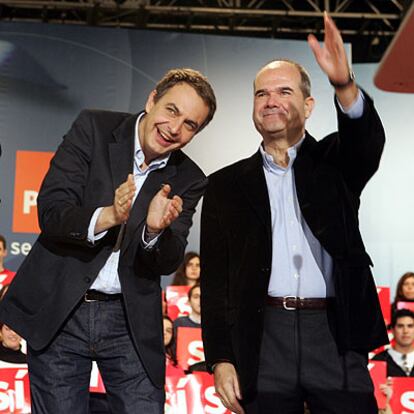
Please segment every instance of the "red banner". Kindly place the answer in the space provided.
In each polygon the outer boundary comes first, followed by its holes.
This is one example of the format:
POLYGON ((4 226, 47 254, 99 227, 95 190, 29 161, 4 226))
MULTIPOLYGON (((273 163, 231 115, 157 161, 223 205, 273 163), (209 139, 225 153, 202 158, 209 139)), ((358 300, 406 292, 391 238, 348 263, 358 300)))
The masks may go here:
POLYGON ((30 413, 30 393, 27 364, 13 364, 1 363, 0 368, 0 413, 9 414, 25 414, 30 413))
POLYGON ((166 414, 228 414, 232 413, 222 405, 215 391, 213 377, 206 373, 197 373, 195 374, 178 376, 167 376, 166 381, 166 402, 164 412, 166 414))
POLYGON ((388 287, 381 286, 377 286, 377 291, 383 316, 386 325, 388 326, 391 322, 391 311, 390 292, 390 288, 388 287))
POLYGON ((385 384, 387 379, 386 374, 387 367, 386 366, 386 362, 382 361, 369 361, 368 368, 371 377, 374 384, 375 391, 375 397, 377 401, 378 407, 380 409, 385 409, 386 403, 386 397, 380 389, 380 385, 385 384))
POLYGON ((414 378, 406 377, 393 377, 393 394, 390 403, 391 408, 393 414, 414 414, 414 378))
POLYGON ((166 289, 166 293, 167 309, 168 315, 173 321, 178 317, 190 315, 191 309, 188 300, 188 291, 190 290, 190 286, 168 286, 166 289))
POLYGON ((189 366, 194 364, 205 360, 204 351, 201 333, 201 328, 181 327, 177 327, 177 346, 176 350, 177 360, 179 365, 182 369, 187 370, 189 366))

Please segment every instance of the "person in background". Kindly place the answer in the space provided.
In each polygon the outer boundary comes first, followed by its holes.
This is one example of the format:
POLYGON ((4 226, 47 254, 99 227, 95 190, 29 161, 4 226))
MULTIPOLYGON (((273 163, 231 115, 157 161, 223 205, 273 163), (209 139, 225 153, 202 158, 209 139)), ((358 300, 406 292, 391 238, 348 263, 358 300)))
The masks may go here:
POLYGON ((172 285, 181 286, 193 286, 199 281, 200 273, 200 256, 195 252, 190 251, 185 254, 183 262, 180 265, 176 272, 173 280, 172 285))
POLYGON ((7 245, 6 240, 4 236, 0 234, 0 288, 1 288, 6 284, 10 284, 10 283, 14 277, 16 272, 13 271, 5 268, 4 263, 4 261, 7 255, 7 245))
POLYGON ((177 362, 175 354, 175 335, 174 331, 173 322, 168 316, 164 315, 163 318, 163 338, 165 350, 167 364, 172 364, 173 366, 177 366, 177 362))
POLYGON ((176 333, 177 327, 182 327, 201 328, 201 307, 200 303, 201 295, 200 285, 198 283, 191 287, 188 293, 188 300, 191 308, 191 312, 188 316, 184 316, 177 318, 174 322, 174 329, 176 333))
POLYGON ((387 376, 392 377, 414 377, 414 313, 407 309, 401 309, 396 311, 392 316, 391 328, 394 338, 394 345, 390 348, 374 356, 373 360, 385 361, 387 364, 387 376))
POLYGON ((22 346, 21 345, 22 339, 19 335, 6 325, 0 322, 1 343, 0 344, 0 360, 5 362, 18 364, 27 362, 26 355, 21 351, 22 346))
POLYGON ((414 272, 405 272, 400 278, 397 284, 396 294, 392 306, 392 313, 396 311, 397 309, 398 302, 414 302, 414 272))

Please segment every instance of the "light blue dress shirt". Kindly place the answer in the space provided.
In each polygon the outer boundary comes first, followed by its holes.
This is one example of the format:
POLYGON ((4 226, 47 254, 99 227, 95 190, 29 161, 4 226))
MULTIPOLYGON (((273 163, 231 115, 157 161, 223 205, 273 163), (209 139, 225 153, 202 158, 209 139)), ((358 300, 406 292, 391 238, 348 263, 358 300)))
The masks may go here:
MULTIPOLYGON (((306 298, 321 298, 334 296, 334 289, 332 277, 333 260, 312 233, 301 213, 297 197, 294 176, 293 163, 304 137, 298 143, 288 149, 289 164, 286 168, 280 166, 273 161, 273 157, 266 153, 261 144, 260 149, 263 159, 263 167, 270 200, 272 233, 272 267, 268 291, 269 295, 275 297, 294 296, 306 298)), ((346 111, 339 105, 344 113, 351 118, 361 117, 363 113, 363 96, 360 91, 358 97, 352 106, 346 111)))
MULTIPOLYGON (((152 161, 146 170, 142 170, 140 167, 143 163, 145 159, 144 153, 141 148, 138 133, 138 128, 139 122, 144 114, 141 114, 137 119, 135 127, 135 153, 133 171, 136 190, 133 201, 134 203, 136 198, 149 174, 154 171, 165 167, 169 159, 170 154, 152 161)), ((110 294, 121 293, 121 288, 118 272, 118 268, 120 251, 119 250, 110 255, 94 282, 90 288, 106 293, 110 294)), ((94 231, 97 219, 103 207, 99 207, 93 214, 88 230, 88 240, 93 243, 106 235, 106 231, 95 235, 94 231)), ((144 240, 145 227, 144 227, 142 238, 145 248, 149 249, 153 247, 159 238, 157 237, 148 242, 144 240)))

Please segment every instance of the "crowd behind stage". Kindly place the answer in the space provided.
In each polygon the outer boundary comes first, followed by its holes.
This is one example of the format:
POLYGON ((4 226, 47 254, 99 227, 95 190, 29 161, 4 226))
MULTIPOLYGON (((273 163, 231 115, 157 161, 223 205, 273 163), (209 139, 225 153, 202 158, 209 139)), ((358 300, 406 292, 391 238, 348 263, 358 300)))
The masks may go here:
MULTIPOLYGON (((212 377, 206 371, 201 333, 200 279, 201 269, 200 256, 194 252, 187 252, 182 263, 175 273, 172 283, 163 292, 162 312, 163 316, 163 333, 166 357, 166 413, 178 413, 176 393, 186 389, 187 399, 196 398, 196 393, 200 394, 200 382, 204 382, 201 387, 205 392, 204 399, 216 408, 216 412, 225 413, 230 412, 221 406, 218 398, 211 392, 213 385, 212 377), (191 384, 198 381, 195 392, 191 392, 191 384), (190 378, 192 381, 181 381, 190 378)), ((401 276, 396 287, 396 293, 391 305, 389 287, 378 287, 378 292, 385 321, 389 330, 390 346, 375 350, 370 355, 370 371, 374 382, 380 413, 391 414, 399 414, 396 408, 400 402, 405 385, 410 383, 403 380, 414 376, 414 272, 408 272, 401 276)), ((24 368, 26 363, 25 342, 20 336, 0 321, 0 381, 7 383, 11 370, 24 368)), ((4 263, 7 252, 7 242, 0 234, 0 301, 3 297, 16 273, 4 267, 4 263)), ((103 388, 91 386, 90 401, 91 414, 110 413, 103 388)), ((26 396, 6 404, 8 398, 1 398, 0 413, 29 413, 27 400, 23 407, 21 400, 25 399, 30 401, 30 396, 26 396)), ((9 380, 9 391, 14 385, 9 380)), ((310 412, 304 406, 304 413, 310 412)))

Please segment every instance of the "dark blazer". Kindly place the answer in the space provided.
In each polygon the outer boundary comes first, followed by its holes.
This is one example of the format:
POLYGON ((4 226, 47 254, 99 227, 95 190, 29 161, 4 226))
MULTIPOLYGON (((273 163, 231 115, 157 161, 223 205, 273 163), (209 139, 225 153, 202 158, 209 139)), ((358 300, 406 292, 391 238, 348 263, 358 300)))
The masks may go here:
MULTIPOLYGON (((0 319, 26 339, 31 347, 36 350, 44 348, 58 332, 63 323, 92 284, 111 253, 119 231, 119 226, 108 231, 107 235, 93 245, 87 239, 87 232, 91 217, 96 208, 113 204, 115 190, 133 170, 135 126, 137 115, 104 111, 87 111, 81 113, 57 150, 41 188, 38 199, 38 210, 41 233, 28 256, 21 266, 0 308, 0 319)), ((172 153, 166 167, 150 173, 136 199, 127 224, 121 250, 118 271, 128 319, 134 341, 148 374, 155 385, 161 387, 164 382, 165 359, 163 347, 160 276, 174 271, 182 260, 193 213, 206 185, 207 181, 201 170, 181 150, 172 153), (143 249, 142 236, 149 202, 159 189, 162 183, 170 183, 173 193, 183 197, 183 213, 162 234, 155 247, 150 251, 143 249)))
MULTIPOLYGON (((270 207, 261 154, 257 152, 252 157, 242 160, 211 175, 204 199, 201 222, 201 257, 203 269, 201 278, 203 339, 206 359, 209 366, 219 361, 231 361, 239 374, 243 395, 247 398, 255 393, 258 368, 258 360, 263 328, 263 314, 272 265, 277 268, 277 263, 272 263, 272 236, 270 207)), ((365 95, 364 112, 362 118, 351 120, 338 110, 338 131, 318 142, 307 133, 293 165, 298 199, 302 214, 313 233, 334 260, 334 281, 336 297, 328 311, 330 325, 341 353, 350 349, 366 352, 388 341, 374 282, 370 270, 371 261, 365 250, 358 227, 358 212, 361 191, 378 167, 384 143, 384 132, 379 118, 369 97, 365 95)))
MULTIPOLYGON (((388 376, 395 377, 407 377, 406 373, 404 371, 394 360, 388 352, 387 350, 384 351, 376 355, 372 358, 374 360, 387 362, 387 378, 388 376)), ((414 366, 410 373, 409 377, 414 377, 414 366)))

